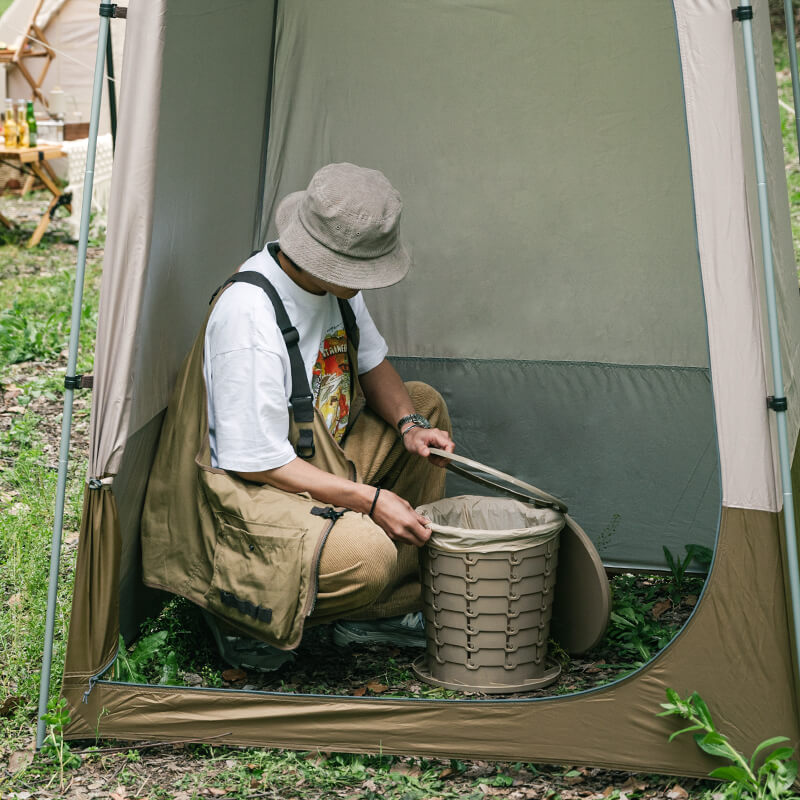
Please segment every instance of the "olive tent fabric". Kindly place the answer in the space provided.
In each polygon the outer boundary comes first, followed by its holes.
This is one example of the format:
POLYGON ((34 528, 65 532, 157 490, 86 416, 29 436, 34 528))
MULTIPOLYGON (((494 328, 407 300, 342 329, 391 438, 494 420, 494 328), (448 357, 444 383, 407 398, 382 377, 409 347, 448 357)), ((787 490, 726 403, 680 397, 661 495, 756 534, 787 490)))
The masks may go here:
MULTIPOLYGON (((781 493, 771 412, 759 232, 739 23, 732 22, 730 0, 613 0, 600 4, 535 0, 131 0, 96 354, 89 474, 106 488, 88 490, 64 683, 73 718, 68 734, 146 738, 218 737, 236 743, 557 761, 701 774, 710 766, 690 742, 665 746, 669 725, 653 716, 666 688, 701 691, 742 750, 775 733, 800 736, 780 537, 781 493), (128 639, 160 600, 140 584, 139 539, 141 504, 167 399, 215 287, 269 235, 277 199, 304 186, 319 165, 346 159, 383 170, 404 196, 403 230, 416 264, 402 285, 366 297, 401 373, 433 383, 449 402, 459 451, 563 497, 611 566, 663 567, 663 546, 679 554, 687 543, 716 544, 716 557, 706 590, 684 631, 650 663, 614 686, 558 699, 472 702, 298 696, 119 685, 100 678, 120 629, 128 639)), ((766 0, 756 0, 754 23, 792 450, 800 422, 800 299, 792 251, 766 0)))

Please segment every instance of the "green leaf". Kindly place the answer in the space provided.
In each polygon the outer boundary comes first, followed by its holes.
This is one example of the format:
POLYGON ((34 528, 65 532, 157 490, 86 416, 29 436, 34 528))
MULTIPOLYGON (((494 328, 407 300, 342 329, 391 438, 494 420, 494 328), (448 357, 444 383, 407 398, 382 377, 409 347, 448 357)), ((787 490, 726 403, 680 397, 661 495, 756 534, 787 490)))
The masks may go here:
POLYGON ((699 730, 703 730, 702 726, 698 725, 693 725, 672 733, 667 741, 671 742, 678 736, 684 733, 699 730))
POLYGON ((716 729, 707 706, 702 697, 697 692, 693 692, 689 699, 690 704, 697 712, 700 718, 710 730, 715 731, 716 729))
POLYGON ((705 734, 696 734, 694 738, 698 746, 705 752, 711 755, 731 759, 734 757, 730 747, 727 743, 727 740, 719 733, 713 731, 705 734))
POLYGON ((667 698, 671 703, 676 704, 681 703, 681 699, 678 693, 674 689, 670 688, 666 688, 666 694, 667 698))
POLYGON ((747 785, 752 783, 747 773, 743 768, 736 766, 725 766, 714 769, 709 775, 711 777, 747 785))
POLYGON ((150 658, 163 646, 168 635, 168 631, 159 631, 143 638, 138 641, 130 655, 130 657, 137 665, 141 665, 150 658))
POLYGON ((784 761, 791 758, 794 753, 794 749, 787 747, 783 748, 779 748, 773 751, 765 758, 764 763, 765 765, 775 761, 784 761))
POLYGON ((159 684, 164 685, 173 685, 178 683, 178 662, 176 654, 174 651, 170 651, 166 658, 162 668, 161 678, 160 676, 159 684))
POLYGON ((753 767, 755 762, 756 756, 761 752, 769 747, 789 740, 788 737, 782 736, 778 736, 762 741, 755 749, 750 760, 750 766, 753 767))

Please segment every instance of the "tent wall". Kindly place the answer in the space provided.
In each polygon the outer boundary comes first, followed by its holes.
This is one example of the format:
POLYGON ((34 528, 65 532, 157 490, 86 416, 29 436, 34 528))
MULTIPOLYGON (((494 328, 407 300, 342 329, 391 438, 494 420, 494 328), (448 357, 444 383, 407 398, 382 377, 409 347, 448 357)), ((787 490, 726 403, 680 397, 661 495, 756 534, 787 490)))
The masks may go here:
MULTIPOLYGON (((100 19, 98 12, 99 3, 88 0, 45 0, 36 21, 57 54, 49 68, 42 85, 43 92, 48 98, 52 88, 59 87, 64 91, 66 122, 89 122, 95 56, 100 19)), ((36 6, 36 0, 15 0, 0 18, 0 40, 16 48, 36 6)), ((125 34, 125 20, 114 20, 110 28, 114 59, 114 70, 118 85, 122 69, 125 34)), ((17 67, 7 66, 7 97, 32 99, 31 87, 17 67)), ((100 133, 110 132, 110 122, 107 86, 104 86, 100 133)), ((28 61, 28 68, 36 79, 41 73, 42 59, 28 61)), ((45 110, 37 103, 36 110, 45 110)))
MULTIPOLYGON (((720 492, 703 299, 698 258, 680 61, 672 5, 618 0, 581 8, 565 3, 374 3, 369 0, 301 1, 279 4, 276 71, 263 224, 265 228, 280 197, 305 186, 313 171, 329 161, 351 161, 383 169, 404 197, 403 226, 416 266, 400 285, 368 295, 368 302, 403 377, 430 381, 446 395, 460 451, 560 495, 602 549, 605 562, 638 567, 664 566, 663 545, 680 554, 687 543, 713 544, 719 516, 720 492)), ((449 492, 468 488, 454 481, 449 492)))
MULTIPOLYGON (((759 94, 761 99, 762 137, 764 142, 768 197, 770 212, 771 241, 775 272, 785 389, 786 396, 797 398, 797 366, 800 362, 800 295, 798 291, 798 272, 793 246, 791 228, 785 222, 791 216, 784 172, 784 153, 779 110, 772 100, 777 94, 777 83, 771 45, 771 31, 767 25, 756 24, 753 33, 759 40, 756 47, 759 94)), ((763 264, 751 127, 749 113, 742 115, 742 139, 747 177, 746 184, 751 236, 751 248, 756 267, 753 278, 759 294, 763 298, 763 264)), ((773 394, 766 307, 762 301, 759 313, 762 329, 762 348, 764 353, 766 394, 773 394)), ((741 36, 735 39, 736 70, 741 77, 739 84, 739 105, 745 110, 749 101, 744 73, 744 59, 741 36)), ((790 401, 787 416, 788 438, 793 442, 800 428, 800 402, 790 401)), ((779 472, 774 421, 771 413, 768 417, 772 432, 775 475, 779 472)), ((780 509, 783 499, 778 496, 775 507, 780 509)), ((776 492, 780 492, 779 480, 776 484, 776 492)))
POLYGON ((113 182, 104 278, 101 294, 90 476, 117 474, 114 490, 118 501, 123 547, 121 575, 123 630, 130 634, 149 608, 140 579, 139 516, 148 472, 159 433, 160 418, 178 368, 193 339, 214 288, 248 256, 253 244, 256 209, 260 207, 261 169, 273 19, 273 5, 256 0, 226 4, 185 0, 170 3, 142 2, 129 9, 130 47, 138 46, 152 57, 133 75, 124 75, 118 151, 113 182), (208 52, 227 53, 224 69, 208 52))

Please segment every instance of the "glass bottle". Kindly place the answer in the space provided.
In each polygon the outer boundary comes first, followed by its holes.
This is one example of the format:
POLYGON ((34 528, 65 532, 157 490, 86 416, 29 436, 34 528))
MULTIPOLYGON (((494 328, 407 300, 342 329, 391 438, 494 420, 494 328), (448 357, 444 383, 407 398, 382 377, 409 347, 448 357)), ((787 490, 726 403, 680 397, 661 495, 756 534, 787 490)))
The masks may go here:
POLYGON ((18 146, 21 148, 29 148, 29 131, 26 119, 26 103, 24 99, 20 99, 17 109, 17 128, 18 146))
POLYGON ((17 145, 17 127, 14 112, 13 101, 7 97, 4 119, 4 141, 6 148, 12 149, 16 149, 17 145))
POLYGON ((29 143, 31 147, 36 147, 38 144, 38 128, 34 113, 33 102, 28 100, 26 111, 26 119, 29 131, 29 143))

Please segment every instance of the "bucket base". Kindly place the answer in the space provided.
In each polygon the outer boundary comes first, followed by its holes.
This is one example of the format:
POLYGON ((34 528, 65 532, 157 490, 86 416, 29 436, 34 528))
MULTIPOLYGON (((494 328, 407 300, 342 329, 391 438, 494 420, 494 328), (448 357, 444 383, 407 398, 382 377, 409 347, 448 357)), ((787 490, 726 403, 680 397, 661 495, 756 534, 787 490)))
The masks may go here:
POLYGON ((441 688, 464 692, 475 691, 487 694, 504 694, 531 691, 545 687, 555 682, 561 674, 561 666, 557 664, 546 670, 542 676, 530 679, 519 684, 505 685, 500 686, 495 684, 489 686, 469 685, 458 682, 440 680, 432 676, 428 669, 427 662, 427 657, 424 655, 417 658, 412 664, 413 671, 425 683, 441 688))

